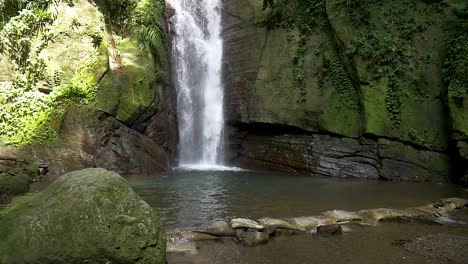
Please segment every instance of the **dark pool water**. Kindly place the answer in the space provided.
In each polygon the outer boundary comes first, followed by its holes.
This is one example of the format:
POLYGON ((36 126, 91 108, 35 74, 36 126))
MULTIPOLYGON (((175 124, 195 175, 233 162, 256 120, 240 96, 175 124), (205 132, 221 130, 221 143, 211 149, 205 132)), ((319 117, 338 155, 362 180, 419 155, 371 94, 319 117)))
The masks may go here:
POLYGON ((445 197, 468 197, 468 192, 459 186, 447 184, 413 183, 398 183, 375 181, 350 180, 292 175, 268 172, 232 171, 175 171, 163 176, 134 176, 128 177, 129 182, 139 195, 159 212, 163 223, 167 228, 180 227, 191 227, 198 226, 216 219, 223 219, 233 217, 246 217, 254 219, 264 217, 286 217, 307 216, 334 209, 355 210, 384 207, 393 208, 400 208, 423 205, 445 197))

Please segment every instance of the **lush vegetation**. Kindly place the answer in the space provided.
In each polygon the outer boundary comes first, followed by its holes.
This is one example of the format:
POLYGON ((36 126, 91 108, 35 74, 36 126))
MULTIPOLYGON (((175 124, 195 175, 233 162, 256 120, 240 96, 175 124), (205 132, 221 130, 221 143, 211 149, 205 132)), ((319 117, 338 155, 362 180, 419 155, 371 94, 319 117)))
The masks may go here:
POLYGON ((148 48, 154 51, 162 45, 162 36, 160 20, 160 15, 164 9, 164 4, 157 0, 143 0, 139 1, 135 0, 120 0, 116 1, 108 0, 96 0, 96 4, 101 8, 106 16, 106 23, 113 29, 121 33, 134 35, 139 41, 142 48, 148 48))
POLYGON ((468 94, 468 33, 468 2, 467 4, 454 7, 453 11, 460 20, 451 21, 447 24, 445 29, 446 39, 446 60, 444 64, 445 78, 445 82, 448 88, 448 95, 451 100, 453 100, 458 107, 462 107, 465 99, 468 94))
MULTIPOLYGON (((446 60, 444 67, 446 84, 450 98, 461 107, 467 92, 466 68, 468 28, 466 24, 468 5, 463 3, 451 8, 458 20, 443 17, 442 9, 448 7, 441 1, 426 1, 398 0, 385 2, 386 6, 382 8, 382 1, 372 0, 297 0, 293 1, 279 0, 263 0, 263 8, 268 11, 267 17, 260 25, 271 30, 277 28, 295 30, 301 33, 296 42, 297 51, 292 60, 294 67, 294 85, 304 91, 308 84, 303 81, 305 73, 303 67, 304 55, 308 50, 309 35, 330 34, 330 21, 341 23, 340 27, 352 29, 352 38, 345 45, 346 50, 340 55, 348 57, 350 61, 356 58, 367 66, 359 72, 360 83, 379 83, 384 85, 385 99, 387 113, 395 129, 400 128, 402 109, 406 98, 422 101, 429 99, 430 89, 424 79, 428 77, 424 75, 438 50, 426 50, 422 53, 415 44, 421 40, 431 43, 432 39, 425 39, 424 35, 434 23, 446 23, 445 37, 446 60), (377 22, 370 12, 379 12, 377 22), (436 14, 433 18, 426 14, 436 14)), ((359 102, 349 75, 343 66, 346 62, 335 53, 326 53, 322 50, 338 50, 344 47, 331 40, 332 45, 316 50, 316 54, 320 54, 323 60, 323 70, 320 75, 318 85, 323 86, 328 78, 343 98, 343 104, 351 109, 359 110, 359 102)))
POLYGON ((311 50, 309 39, 313 34, 320 34, 324 36, 325 41, 320 49, 315 49, 312 51, 318 59, 321 57, 323 68, 318 79, 317 87, 322 88, 327 79, 340 94, 342 105, 352 111, 360 112, 359 100, 356 91, 342 63, 338 54, 333 46, 331 27, 326 12, 326 2, 323 0, 298 0, 294 1, 278 0, 264 0, 263 5, 264 10, 268 11, 266 19, 259 24, 259 26, 272 30, 276 28, 286 29, 293 32, 290 40, 294 48, 294 54, 291 59, 293 66, 293 87, 300 89, 299 97, 296 103, 306 103, 307 92, 309 84, 305 81, 306 69, 304 69, 305 56, 311 50), (327 51, 332 50, 332 52, 321 52, 321 50, 327 51), (298 32, 300 36, 296 36, 294 32, 298 32))
POLYGON ((69 104, 93 105, 95 100, 100 78, 98 70, 107 64, 102 65, 107 56, 107 48, 113 45, 107 43, 112 37, 114 31, 139 40, 142 49, 155 50, 161 46, 162 36, 159 17, 164 8, 159 0, 149 0, 95 1, 106 17, 107 29, 91 21, 86 12, 82 21, 79 16, 72 19, 69 25, 62 25, 67 17, 56 23, 58 12, 58 5, 73 7, 78 1, 42 0, 38 1, 26 0, 19 1, 7 0, 0 0, 0 13, 2 14, 0 28, 0 59, 2 72, 0 76, 0 140, 5 143, 19 147, 26 145, 38 144, 45 145, 58 143, 61 120, 69 104), (56 60, 63 56, 79 52, 66 49, 80 49, 80 39, 90 38, 95 50, 89 50, 81 65, 74 65, 72 61, 60 61, 58 66, 56 60), (73 46, 67 47, 66 42, 76 38, 73 46), (49 57, 55 56, 55 61, 49 57))

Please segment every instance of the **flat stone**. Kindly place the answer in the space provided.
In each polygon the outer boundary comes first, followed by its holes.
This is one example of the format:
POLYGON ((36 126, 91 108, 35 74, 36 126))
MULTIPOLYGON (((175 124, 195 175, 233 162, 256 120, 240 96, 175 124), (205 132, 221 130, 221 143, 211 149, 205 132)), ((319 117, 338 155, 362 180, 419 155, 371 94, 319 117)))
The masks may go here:
POLYGON ((235 218, 237 219, 232 219, 230 223, 232 228, 236 229, 240 228, 244 228, 260 230, 260 231, 265 229, 265 226, 264 226, 260 224, 255 221, 249 219, 241 218, 235 218))
POLYGON ((363 219, 363 217, 357 213, 356 212, 352 212, 341 210, 334 210, 332 211, 328 211, 323 213, 325 216, 336 219, 337 222, 343 222, 358 221, 362 221, 363 219))
POLYGON ((378 209, 374 209, 362 210, 358 212, 363 218, 365 223, 371 224, 375 224, 380 221, 383 220, 395 219, 404 216, 402 210, 395 209, 379 208, 378 209))
POLYGON ((336 219, 322 215, 319 216, 301 217, 287 219, 294 227, 298 229, 303 231, 310 230, 314 232, 316 231, 317 227, 325 225, 337 224, 336 219))
POLYGON ((257 219, 258 223, 267 227, 274 227, 280 229, 295 229, 295 227, 286 221, 281 219, 267 218, 263 218, 261 219, 257 219))
POLYGON ((218 221, 211 223, 199 229, 195 230, 195 232, 208 234, 211 235, 218 237, 231 237, 235 236, 235 232, 233 228, 227 222, 223 221, 218 221))

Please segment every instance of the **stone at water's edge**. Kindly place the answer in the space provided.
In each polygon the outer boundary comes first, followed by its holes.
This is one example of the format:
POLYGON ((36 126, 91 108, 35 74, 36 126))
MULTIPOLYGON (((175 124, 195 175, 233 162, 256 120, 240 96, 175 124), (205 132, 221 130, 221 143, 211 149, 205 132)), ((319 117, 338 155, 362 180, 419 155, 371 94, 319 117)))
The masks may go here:
POLYGON ((422 206, 402 209, 394 209, 382 208, 361 210, 356 212, 337 210, 323 212, 319 215, 312 216, 278 219, 268 217, 259 219, 256 221, 245 218, 238 218, 230 220, 229 224, 225 221, 218 221, 210 224, 203 228, 183 232, 175 231, 176 236, 170 237, 170 253, 179 252, 186 252, 195 253, 191 250, 188 250, 184 247, 180 248, 175 246, 181 242, 191 246, 192 241, 211 240, 226 237, 234 237, 242 244, 248 246, 253 246, 266 243, 272 237, 284 235, 293 235, 299 232, 305 232, 309 234, 326 235, 339 235, 353 231, 347 224, 358 224, 364 226, 377 226, 380 221, 389 220, 416 221, 427 222, 431 223, 440 222, 437 218, 455 210, 468 207, 468 200, 460 198, 444 198, 436 202, 422 206))
POLYGON ((166 263, 165 255, 166 247, 165 235, 155 211, 132 190, 125 179, 115 173, 101 169, 86 169, 69 173, 64 175, 42 192, 33 196, 26 202, 9 211, 6 215, 0 218, 0 233, 3 237, 0 241, 0 263, 4 264, 11 263, 149 263, 153 264, 166 263))

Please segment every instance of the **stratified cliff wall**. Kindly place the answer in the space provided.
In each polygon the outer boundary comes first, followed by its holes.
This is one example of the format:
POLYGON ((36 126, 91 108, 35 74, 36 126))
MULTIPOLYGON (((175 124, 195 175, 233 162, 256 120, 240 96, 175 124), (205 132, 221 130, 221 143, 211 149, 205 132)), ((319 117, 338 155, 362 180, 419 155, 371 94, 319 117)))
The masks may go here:
POLYGON ((468 122, 467 81, 468 59, 468 38, 466 20, 468 6, 464 1, 376 0, 343 1, 337 0, 295 0, 289 1, 231 0, 224 2, 224 27, 223 36, 225 41, 224 70, 226 113, 228 124, 226 135, 229 152, 226 158, 232 164, 255 168, 263 168, 341 177, 376 178, 392 180, 427 181, 462 180, 466 175, 468 122))

